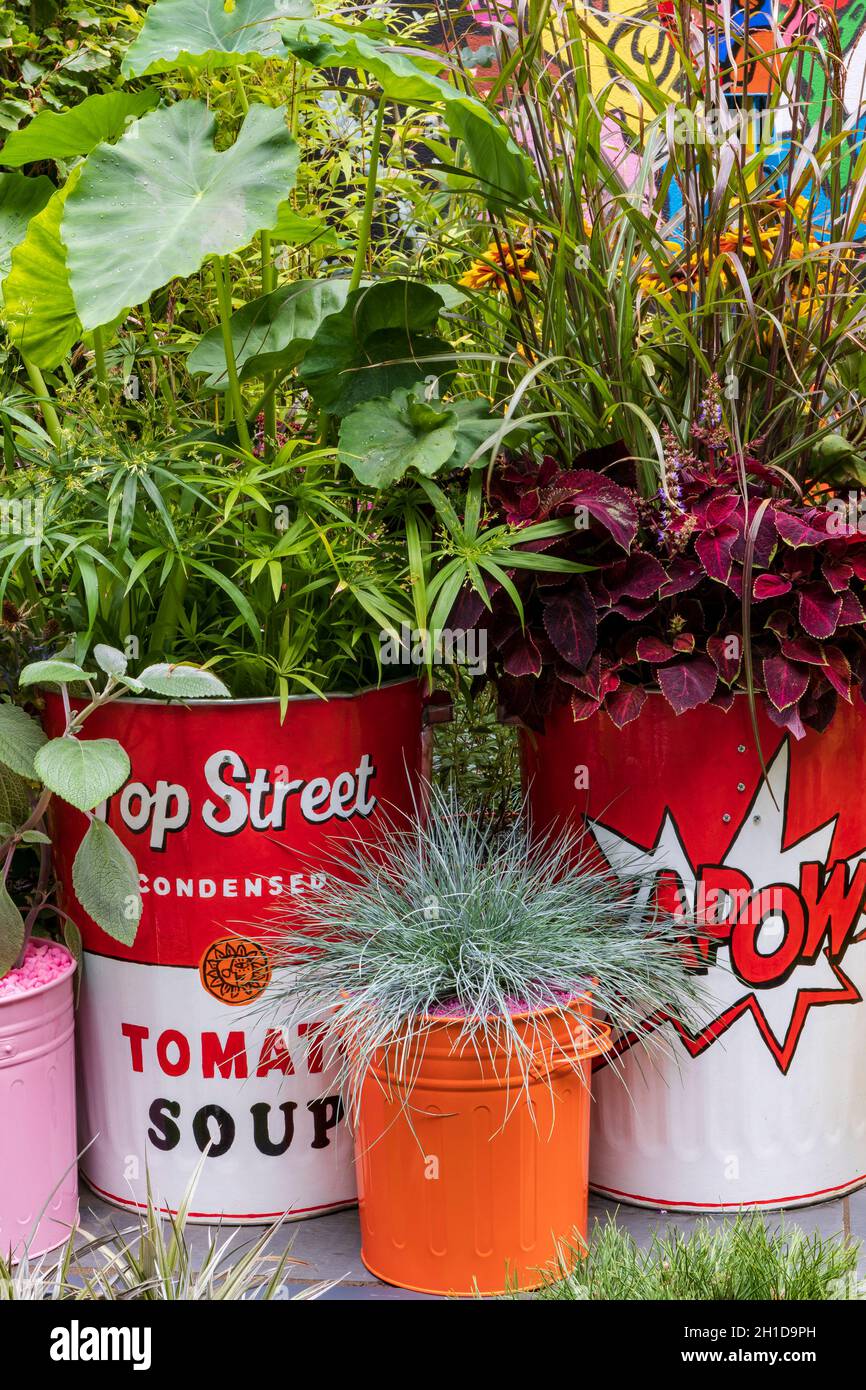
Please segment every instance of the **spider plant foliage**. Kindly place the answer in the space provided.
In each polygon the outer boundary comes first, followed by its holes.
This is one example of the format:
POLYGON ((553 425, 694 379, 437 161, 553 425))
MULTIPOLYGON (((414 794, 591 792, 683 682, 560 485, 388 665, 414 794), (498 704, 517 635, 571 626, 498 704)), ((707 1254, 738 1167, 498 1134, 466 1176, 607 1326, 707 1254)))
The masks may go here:
POLYGON ((552 449, 568 463, 586 449, 624 441, 643 493, 652 494, 664 479, 663 425, 687 447, 705 387, 714 374, 725 384, 729 420, 739 442, 778 469, 778 485, 795 489, 820 477, 866 478, 866 430, 864 426, 866 293, 858 267, 866 201, 866 152, 845 99, 846 70, 833 11, 809 11, 793 36, 774 31, 772 52, 740 26, 736 38, 771 92, 764 106, 741 96, 724 57, 732 30, 730 5, 663 5, 667 20, 634 21, 655 30, 650 39, 671 51, 676 80, 664 84, 608 47, 595 22, 565 0, 498 6, 511 22, 495 26, 490 41, 500 46, 501 73, 491 93, 536 164, 537 182, 525 203, 478 232, 478 261, 462 282, 472 294, 475 331, 497 354, 496 380, 509 379, 526 415, 545 413, 552 449))
POLYGON ((275 1248, 286 1225, 282 1218, 247 1240, 235 1229, 225 1233, 219 1224, 209 1227, 205 1250, 193 1250, 189 1236, 189 1213, 205 1159, 201 1159, 192 1176, 177 1212, 167 1215, 148 1179, 146 1204, 129 1225, 91 1234, 83 1228, 72 1233, 61 1249, 36 1258, 26 1250, 15 1263, 0 1251, 0 1301, 177 1301, 316 1300, 338 1281, 303 1282, 302 1262, 292 1258, 290 1245, 280 1253, 275 1248))
MULTIPOLYGON (((506 1056, 526 1086, 538 1063, 538 1048, 561 1057, 561 1048, 553 1040, 557 1022, 575 1022, 570 1002, 590 993, 597 1014, 627 1033, 660 1012, 690 1024, 703 1013, 704 994, 701 975, 689 967, 681 926, 652 909, 635 909, 638 874, 627 890, 609 877, 571 831, 536 838, 517 820, 501 833, 463 814, 455 793, 431 786, 425 817, 389 824, 374 844, 346 839, 324 884, 287 912, 284 931, 270 929, 274 961, 287 969, 275 1006, 323 1024, 325 1055, 338 1072, 356 1114, 365 1075, 380 1049, 396 1046, 396 1079, 408 1093, 430 1032, 445 1019, 456 1027, 455 1052, 473 1049, 480 1058, 506 1056), (527 1034, 524 1016, 533 1015, 527 1034)), ((659 1033, 647 1034, 647 1046, 665 1047, 659 1033)))

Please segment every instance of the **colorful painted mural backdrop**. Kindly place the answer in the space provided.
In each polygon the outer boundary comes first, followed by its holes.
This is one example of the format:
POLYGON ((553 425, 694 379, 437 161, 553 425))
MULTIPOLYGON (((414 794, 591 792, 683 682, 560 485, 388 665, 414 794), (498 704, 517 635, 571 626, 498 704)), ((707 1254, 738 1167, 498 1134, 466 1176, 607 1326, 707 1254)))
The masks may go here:
MULTIPOLYGON (((660 20, 660 6, 627 0, 596 0, 577 6, 597 29, 606 49, 641 68, 647 60, 660 83, 673 85, 676 78, 676 56, 660 20)), ((835 10, 847 67, 845 98, 849 116, 860 112, 863 102, 866 67, 866 0, 824 0, 826 7, 835 10)), ((749 31, 753 42, 759 42, 759 34, 767 34, 766 45, 770 47, 771 14, 775 12, 783 43, 795 34, 807 32, 815 23, 815 8, 798 3, 787 4, 778 0, 757 0, 749 9, 749 31)), ((496 0, 486 4, 482 1, 469 5, 474 17, 473 29, 461 31, 461 40, 476 48, 484 43, 492 24, 503 12, 497 11, 496 0)), ((805 98, 816 108, 823 96, 823 73, 817 68, 807 75, 805 98)), ((600 50, 595 53, 594 63, 601 84, 618 75, 615 64, 600 50)), ((743 10, 734 8, 732 19, 735 28, 742 23, 743 10)), ((760 71, 751 77, 760 87, 760 71)), ((723 51, 720 55, 725 62, 730 55, 723 51)))

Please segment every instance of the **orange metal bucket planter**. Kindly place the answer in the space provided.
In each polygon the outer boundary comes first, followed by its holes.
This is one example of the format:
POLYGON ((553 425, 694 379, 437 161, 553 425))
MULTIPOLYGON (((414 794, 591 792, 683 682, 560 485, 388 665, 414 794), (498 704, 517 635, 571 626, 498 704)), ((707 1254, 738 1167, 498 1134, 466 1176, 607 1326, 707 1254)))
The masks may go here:
POLYGON ((586 1235, 591 1061, 606 1048, 609 1030, 597 1023, 588 1031, 589 1000, 575 1000, 570 1027, 551 1010, 514 1020, 538 1056, 527 1092, 517 1060, 494 1044, 460 1042, 460 1022, 436 1019, 414 1055, 405 1056, 399 1040, 381 1052, 364 1081, 356 1137, 356 1159, 364 1265, 381 1280, 416 1291, 437 1294, 498 1294, 516 1286, 525 1291, 543 1283, 539 1270, 558 1257, 574 1258, 561 1243, 586 1235), (543 1038, 533 1037, 533 1017, 550 1019, 543 1038))

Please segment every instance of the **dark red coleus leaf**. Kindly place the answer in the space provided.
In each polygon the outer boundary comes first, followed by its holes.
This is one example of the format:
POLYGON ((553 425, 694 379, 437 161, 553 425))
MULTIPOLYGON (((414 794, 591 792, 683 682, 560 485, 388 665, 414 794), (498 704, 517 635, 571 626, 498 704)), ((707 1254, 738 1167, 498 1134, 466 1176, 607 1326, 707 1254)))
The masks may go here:
POLYGON ((785 638, 781 644, 781 650, 783 655, 791 660, 809 664, 822 665, 826 664, 825 648, 818 642, 810 638, 801 637, 797 638, 785 638))
POLYGON ((595 606, 585 580, 579 575, 567 592, 558 593, 545 601, 543 615, 544 628, 558 655, 571 665, 582 671, 587 667, 595 650, 597 634, 597 622, 595 606))
POLYGON ((647 693, 642 687, 621 683, 618 689, 611 693, 607 699, 605 707, 615 725, 620 728, 637 718, 640 713, 647 698, 647 693))
POLYGON ((833 687, 838 694, 849 703, 851 702, 851 682, 852 674, 850 664, 842 651, 834 645, 829 645, 824 648, 828 664, 822 668, 822 675, 833 687))
POLYGON ((709 578, 725 583, 728 581, 731 572, 732 558, 731 554, 733 545, 739 534, 735 526, 720 526, 716 531, 700 536, 695 545, 696 552, 709 578))
POLYGON ((621 616, 630 622, 638 622, 651 617, 655 611, 656 606, 652 599, 641 601, 628 598, 621 598, 610 608, 609 613, 621 616))
POLYGON ((742 662, 742 639, 739 634, 734 633, 726 635, 714 635, 707 640, 707 651, 714 664, 721 679, 728 685, 732 685, 739 675, 742 662))
POLYGON ((792 585, 790 579, 777 575, 764 573, 758 576, 755 580, 753 587, 753 596, 756 601, 760 601, 781 596, 791 591, 792 585))
POLYGON ((571 696, 570 703, 573 718, 576 722, 588 719, 601 708, 601 701, 589 696, 576 692, 571 696))
POLYGON ((814 509, 810 511, 803 509, 804 515, 797 515, 781 507, 775 508, 774 519, 777 533, 781 539, 791 546, 797 548, 804 546, 815 547, 827 542, 826 525, 817 520, 824 515, 814 509))
POLYGON ((824 639, 834 634, 840 621, 844 596, 832 592, 825 583, 815 582, 803 586, 799 591, 798 614, 800 623, 808 635, 818 639, 824 639))
POLYGON ((861 602, 852 591, 848 590, 841 596, 841 609, 838 622, 840 626, 864 623, 866 618, 861 602))
POLYGON ((822 688, 816 682, 816 688, 811 690, 796 709, 804 725, 819 732, 823 732, 831 722, 838 706, 838 697, 835 691, 826 685, 822 688))
POLYGON ((537 676, 542 668, 541 653, 528 630, 511 640, 505 651, 503 666, 506 674, 514 677, 537 676))
POLYGON ((736 696, 734 690, 720 688, 714 693, 709 702, 710 704, 728 713, 733 706, 736 696))
POLYGON ((809 671, 780 655, 763 659, 763 672, 765 687, 769 698, 777 710, 784 710, 797 703, 805 693, 809 685, 809 671))
POLYGON ((666 598, 693 588, 705 579, 704 567, 697 561, 683 556, 678 556, 668 566, 667 577, 660 589, 660 598, 666 598))
POLYGON ((848 588, 854 573, 853 569, 849 564, 836 561, 827 560, 822 563, 821 570, 824 577, 834 592, 841 592, 848 588))
POLYGON ((475 627, 485 610, 485 605, 482 597, 473 586, 466 584, 461 589, 449 615, 448 626, 455 631, 466 631, 475 627))
POLYGON ((747 531, 751 538, 752 563, 757 570, 767 569, 778 546, 778 538, 774 521, 774 510, 772 504, 758 515, 759 502, 755 499, 750 501, 749 510, 749 523, 746 527, 745 512, 741 505, 731 522, 738 525, 738 536, 732 548, 732 557, 734 561, 743 561, 745 557, 747 531), (750 536, 757 516, 757 535, 750 536))
POLYGON ((674 651, 682 653, 689 653, 694 651, 696 646, 696 640, 694 634, 687 632, 681 632, 673 640, 674 651))
POLYGON ((606 695, 617 689, 621 680, 612 667, 603 668, 596 654, 585 673, 581 673, 562 663, 556 663, 556 677, 581 693, 599 701, 603 700, 606 695))
POLYGON ((635 650, 637 659, 652 664, 659 664, 671 660, 676 654, 674 647, 661 639, 653 636, 638 638, 635 650))
POLYGON ((810 577, 815 569, 815 550, 804 548, 799 550, 782 548, 777 561, 779 570, 786 576, 794 581, 810 577))
POLYGON ((626 560, 607 566, 604 572, 604 581, 605 587, 613 604, 623 597, 635 599, 648 599, 655 596, 666 579, 666 573, 659 561, 644 552, 635 552, 626 560))
POLYGON ((794 619, 792 614, 788 611, 776 609, 763 622, 764 629, 775 632, 780 638, 787 638, 794 629, 794 619))
POLYGON ((717 496, 712 496, 697 503, 693 509, 693 514, 697 520, 698 528, 702 530, 713 530, 722 525, 737 511, 741 500, 737 492, 731 491, 717 496))
POLYGON ((675 712, 679 714, 706 703, 714 693, 718 679, 717 672, 712 662, 706 656, 693 656, 659 669, 658 678, 662 692, 675 712))
POLYGON ((767 712, 770 720, 778 726, 786 729, 790 732, 799 740, 805 736, 806 731, 797 705, 793 705, 781 711, 776 709, 772 704, 767 704, 767 712))
POLYGON ((633 499, 625 489, 602 474, 583 469, 565 473, 559 481, 560 486, 566 482, 570 490, 569 501, 579 519, 581 508, 606 528, 615 542, 625 551, 629 551, 637 533, 638 519, 637 512, 633 499))

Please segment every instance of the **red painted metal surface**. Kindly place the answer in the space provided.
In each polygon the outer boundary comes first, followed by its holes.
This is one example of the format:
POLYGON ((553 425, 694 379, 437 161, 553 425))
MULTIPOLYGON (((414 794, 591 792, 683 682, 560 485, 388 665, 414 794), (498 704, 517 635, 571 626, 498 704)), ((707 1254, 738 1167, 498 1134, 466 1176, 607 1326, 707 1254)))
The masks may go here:
MULTIPOLYGON (((255 1221, 317 1213, 355 1201, 352 1146, 338 1094, 324 1067, 315 1024, 268 1014, 269 993, 275 978, 262 937, 273 927, 275 910, 291 923, 291 904, 335 868, 332 859, 347 837, 373 837, 386 816, 412 811, 421 767, 421 691, 414 679, 348 697, 293 699, 281 724, 278 701, 167 703, 124 699, 88 719, 85 738, 116 737, 130 754, 131 774, 124 788, 98 809, 134 856, 141 875, 143 914, 134 946, 124 946, 93 924, 74 896, 71 866, 86 820, 66 804, 55 807, 57 866, 65 906, 82 930, 85 951, 80 1018, 80 1138, 84 1175, 94 1188, 124 1207, 144 1204, 148 1178, 161 1206, 176 1211, 196 1167, 207 1152, 192 1208, 199 1218, 255 1221)), ((48 696, 44 724, 52 736, 64 728, 61 700, 48 696)))
POLYGON ((619 731, 604 714, 575 724, 567 708, 552 717, 544 737, 524 739, 524 767, 535 825, 582 819, 591 838, 612 865, 638 862, 652 873, 666 907, 679 902, 687 915, 721 891, 724 910, 711 942, 698 951, 713 1001, 699 1030, 690 1032, 668 1019, 649 1019, 646 1026, 669 1043, 667 1058, 654 1068, 639 1060, 631 1038, 622 1040, 622 1076, 608 1065, 599 1072, 591 1170, 593 1186, 620 1199, 684 1209, 788 1205, 858 1186, 866 1172, 866 922, 866 803, 861 784, 866 758, 866 713, 860 698, 841 708, 828 731, 796 741, 774 726, 759 702, 758 727, 769 780, 764 779, 744 696, 729 713, 707 706, 677 718, 661 696, 653 696, 635 722, 619 731))

